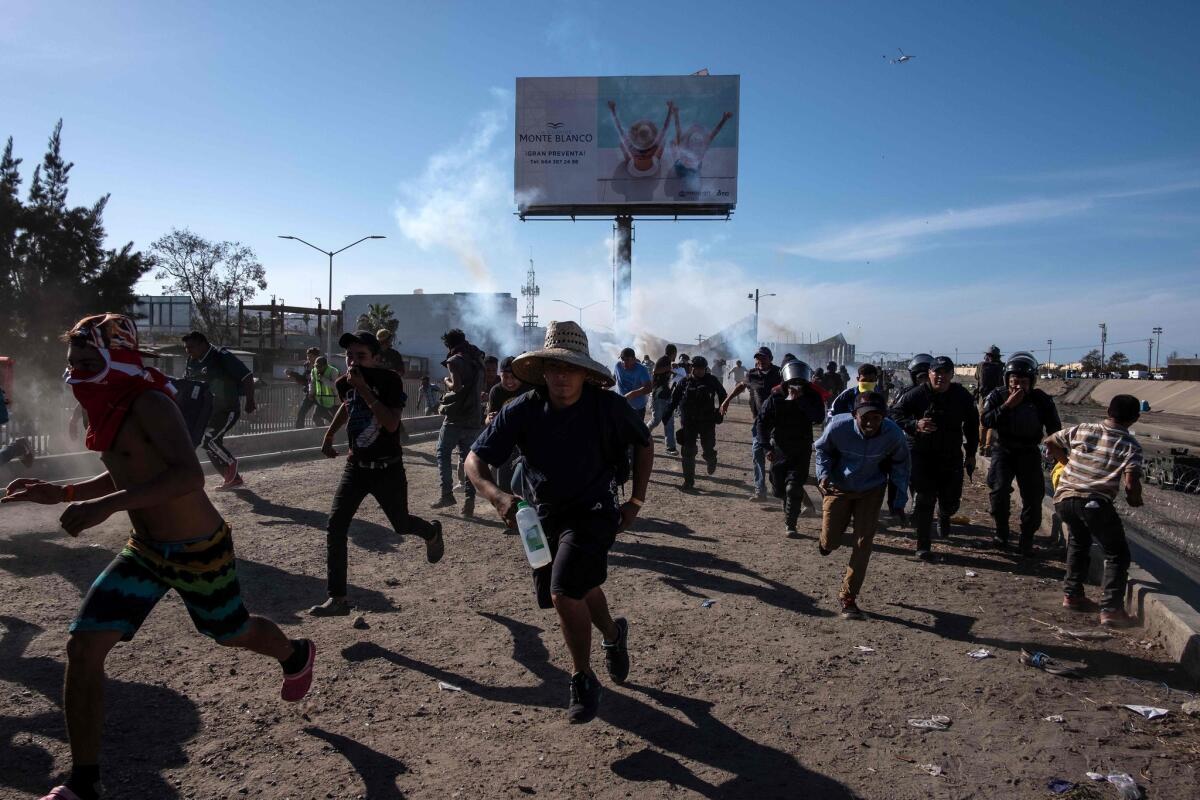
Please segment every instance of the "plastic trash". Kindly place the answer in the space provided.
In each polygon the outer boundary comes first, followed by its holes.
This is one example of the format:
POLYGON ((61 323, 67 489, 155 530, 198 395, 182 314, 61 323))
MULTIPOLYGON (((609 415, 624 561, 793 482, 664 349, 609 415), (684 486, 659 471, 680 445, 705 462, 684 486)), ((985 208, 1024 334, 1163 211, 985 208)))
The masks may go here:
POLYGON ((1106 774, 1089 771, 1085 773, 1088 778, 1094 781, 1102 782, 1107 781, 1106 774))
POLYGON ((1081 662, 1073 662, 1056 659, 1043 652, 1037 651, 1031 653, 1022 648, 1020 656, 1020 663, 1027 666, 1044 671, 1050 674, 1078 678, 1087 665, 1081 662))
POLYGON ((908 719, 908 723, 911 727, 928 730, 948 730, 951 724, 951 720, 948 716, 940 715, 934 715, 928 718, 912 718, 908 719))
POLYGON ((352 627, 361 630, 371 628, 364 615, 359 615, 352 621, 352 627))
POLYGON ((874 648, 869 647, 861 645, 857 645, 854 649, 862 653, 870 653, 875 652, 874 648))
POLYGON ((448 691, 453 692, 461 692, 464 690, 462 688, 446 682, 442 681, 438 681, 438 686, 440 690, 448 691))
POLYGON ((1113 638, 1113 634, 1107 631, 1100 630, 1092 631, 1073 631, 1064 629, 1058 626, 1054 626, 1052 630, 1057 634, 1078 640, 1105 640, 1113 638))
POLYGON ((1050 791, 1056 794, 1061 794, 1071 790, 1077 785, 1073 782, 1062 779, 1053 779, 1048 782, 1047 787, 1050 791))
POLYGON ((968 577, 976 577, 977 573, 974 571, 970 570, 966 570, 965 572, 965 576, 968 577))
POLYGON ((967 655, 974 659, 984 659, 993 657, 991 651, 985 648, 980 648, 968 652, 967 655))
POLYGON ((1139 800, 1141 796, 1141 791, 1132 777, 1124 772, 1119 774, 1108 774, 1106 780, 1117 788, 1121 798, 1124 800, 1139 800))
POLYGON ((706 599, 701 603, 701 607, 706 608, 712 607, 716 603, 716 599, 706 599))
POLYGON ((937 777, 943 774, 944 769, 940 766, 935 764, 919 764, 918 768, 926 772, 932 776, 937 777))
POLYGON ((1160 708, 1141 705, 1136 705, 1126 704, 1124 707, 1150 720, 1166 716, 1169 710, 1160 708))
POLYGON ((1048 722, 1055 723, 1062 723, 1065 721, 1063 715, 1049 715, 1051 716, 1044 717, 1043 720, 1048 722))
POLYGON ((530 566, 535 569, 551 564, 552 558, 549 546, 539 518, 535 509, 528 503, 521 501, 517 505, 516 522, 523 548, 530 566))

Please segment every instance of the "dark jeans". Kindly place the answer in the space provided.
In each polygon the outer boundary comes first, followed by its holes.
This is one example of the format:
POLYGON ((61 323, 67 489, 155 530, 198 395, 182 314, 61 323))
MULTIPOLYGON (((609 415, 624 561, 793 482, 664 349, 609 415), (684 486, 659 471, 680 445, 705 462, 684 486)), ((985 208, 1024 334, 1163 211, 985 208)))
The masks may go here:
POLYGON ((706 463, 716 465, 717 453, 715 447, 715 423, 700 426, 682 427, 677 434, 681 457, 683 475, 685 482, 691 483, 695 477, 696 457, 698 453, 697 438, 702 449, 706 463))
POLYGON ((1045 492, 1045 485, 1041 462, 1041 452, 1036 448, 1007 450, 997 446, 993 451, 987 477, 990 511, 994 519, 997 537, 1007 542, 1009 531, 1010 503, 1012 492, 1012 482, 1016 480, 1022 504, 1020 516, 1020 543, 1023 548, 1031 547, 1033 538, 1041 523, 1041 507, 1045 492))
POLYGON ((1107 499, 1067 497, 1055 504, 1055 509, 1069 531, 1067 551, 1067 571, 1064 583, 1064 594, 1075 597, 1082 596, 1090 565, 1090 552, 1093 539, 1099 543, 1105 558, 1101 604, 1102 610, 1119 610, 1124 608, 1128 570, 1131 558, 1122 522, 1112 502, 1107 499))
POLYGON ((316 402, 312 397, 306 394, 303 399, 297 414, 294 426, 295 429, 303 429, 306 425, 306 417, 309 412, 316 407, 316 402))
MULTIPOLYGON (((454 469, 452 463, 455 450, 459 453, 460 462, 464 462, 471 446, 479 435, 482 429, 478 426, 470 427, 446 421, 440 429, 436 450, 441 486, 441 493, 443 497, 453 494, 453 483, 454 469)), ((464 479, 464 496, 472 499, 475 495, 474 485, 469 481, 464 479)))
POLYGON ((918 551, 930 551, 934 506, 938 506, 938 515, 944 531, 949 525, 949 519, 960 507, 962 494, 964 467, 961 454, 956 458, 951 455, 938 454, 918 456, 914 453, 912 462, 911 485, 915 495, 914 512, 918 551))
POLYGON ((784 500, 785 524, 788 529, 794 528, 805 502, 811 506, 812 502, 807 496, 804 488, 808 475, 808 469, 811 457, 811 448, 792 455, 786 456, 781 455, 771 463, 769 471, 773 495, 784 500))
POLYGON ((755 493, 761 496, 765 495, 767 474, 766 463, 766 451, 768 444, 759 437, 757 418, 751 425, 751 451, 753 467, 753 476, 755 487, 755 493))
POLYGON ((403 463, 398 460, 386 468, 370 469, 347 462, 335 494, 327 527, 328 592, 331 597, 345 597, 347 592, 347 535, 349 527, 361 503, 367 495, 373 496, 396 532, 401 534, 412 533, 427 541, 436 535, 436 529, 427 521, 410 514, 408 510, 407 479, 403 463))

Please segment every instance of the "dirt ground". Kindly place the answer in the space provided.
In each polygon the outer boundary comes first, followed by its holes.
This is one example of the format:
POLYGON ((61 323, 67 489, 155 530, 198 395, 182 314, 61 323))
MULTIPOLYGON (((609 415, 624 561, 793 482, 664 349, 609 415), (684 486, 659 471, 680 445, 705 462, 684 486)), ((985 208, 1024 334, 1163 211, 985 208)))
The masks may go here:
MULTIPOLYGON (((1059 777, 1082 785, 1064 797, 1118 797, 1114 786, 1089 783, 1085 771, 1131 773, 1152 799, 1200 796, 1200 723, 1178 710, 1195 690, 1138 628, 1099 642, 1066 640, 1047 626, 1095 631, 1093 615, 1073 615, 1060 607, 1062 564, 1055 555, 1027 568, 989 549, 983 489, 970 487, 963 509, 973 522, 935 546, 945 560, 932 566, 910 560, 913 543, 898 527, 879 535, 861 601, 868 621, 839 620, 835 598, 848 551, 821 558, 814 542, 819 520, 802 518, 800 540, 785 539, 779 504, 748 501, 749 427, 743 409, 718 430, 721 468, 694 496, 678 492, 680 462, 659 452, 643 519, 613 547, 607 591, 615 612, 628 618, 633 666, 627 686, 606 686, 599 720, 572 727, 565 720, 569 661, 552 613, 536 609, 519 543, 488 513, 472 523, 442 512, 448 551, 440 565, 427 565, 419 539, 397 537, 369 499, 351 533, 351 595, 370 627, 355 630, 349 618, 313 620, 302 612, 324 598, 324 524, 340 462, 304 462, 248 473, 246 491, 214 496, 234 528, 247 604, 319 645, 315 690, 297 707, 278 701, 278 667, 252 655, 220 649, 195 632, 176 596, 162 602, 132 644, 119 646, 110 657, 103 764, 109 797, 126 798, 675 798, 1050 798, 1047 782, 1059 777), (1018 663, 1022 646, 1089 663, 1083 679, 1056 677, 1018 663), (950 716, 949 730, 925 732, 909 726, 909 718, 950 716), (1169 716, 1149 722, 1121 706, 1129 703, 1164 707, 1169 716), (986 647, 995 657, 975 660, 967 652, 986 647)), ((0 798, 39 797, 70 765, 60 705, 66 628, 89 584, 123 542, 127 525, 116 519, 74 541, 57 530, 54 508, 4 506, 0 519, 0 798)), ((412 510, 424 515, 437 493, 431 441, 407 452, 412 510)))

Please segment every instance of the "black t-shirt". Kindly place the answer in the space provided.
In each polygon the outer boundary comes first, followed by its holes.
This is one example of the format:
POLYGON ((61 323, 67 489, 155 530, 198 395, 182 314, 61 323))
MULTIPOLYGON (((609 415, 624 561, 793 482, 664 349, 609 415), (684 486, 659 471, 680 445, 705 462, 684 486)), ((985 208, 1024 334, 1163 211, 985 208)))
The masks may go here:
POLYGON ((186 366, 186 379, 205 382, 213 395, 214 409, 221 411, 236 409, 238 404, 238 397, 242 393, 241 384, 250 371, 239 359, 225 348, 211 347, 201 359, 189 359, 186 366))
MULTIPOLYGON (((373 462, 401 457, 400 430, 389 432, 381 426, 370 408, 350 383, 348 375, 342 375, 335 383, 339 398, 347 404, 349 415, 347 425, 348 441, 351 452, 351 459, 356 462, 373 462)), ((389 369, 381 368, 360 368, 373 394, 383 405, 396 410, 403 409, 407 400, 401 377, 389 369)))
POLYGON ((489 390, 486 410, 486 414, 498 413, 503 407, 516 398, 529 391, 532 387, 522 383, 514 390, 510 391, 504 388, 503 383, 498 383, 489 390))
POLYGON ((750 392, 750 404, 752 414, 757 417, 762 406, 775 388, 782 383, 782 378, 780 368, 773 364, 765 369, 754 368, 748 371, 744 380, 750 392))
POLYGON ((504 464, 515 448, 519 448, 524 462, 525 484, 532 491, 529 498, 543 518, 565 513, 596 510, 615 510, 614 467, 605 451, 606 438, 620 446, 622 455, 628 445, 649 445, 651 435, 639 415, 618 394, 585 384, 582 397, 569 408, 554 410, 541 390, 530 391, 504 406, 472 446, 472 450, 493 468, 504 464))
POLYGON ((652 394, 655 399, 667 400, 671 397, 672 389, 671 384, 673 376, 671 358, 665 354, 656 361, 652 376, 652 394), (667 370, 659 374, 657 371, 661 369, 667 370))

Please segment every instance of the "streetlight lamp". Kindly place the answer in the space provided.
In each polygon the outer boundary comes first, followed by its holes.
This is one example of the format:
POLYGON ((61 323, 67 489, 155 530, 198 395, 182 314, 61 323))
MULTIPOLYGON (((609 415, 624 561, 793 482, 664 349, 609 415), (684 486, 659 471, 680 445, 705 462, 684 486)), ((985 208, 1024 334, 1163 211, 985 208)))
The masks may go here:
POLYGON ((607 301, 595 301, 592 303, 582 306, 577 305, 561 299, 555 299, 554 302, 562 303, 576 309, 579 313, 579 323, 582 328, 583 324, 583 311, 589 308, 599 304, 605 303, 607 301))
POLYGON ((1152 329, 1152 333, 1156 336, 1157 340, 1154 362, 1155 362, 1154 367, 1156 373, 1159 367, 1159 361, 1161 354, 1161 335, 1163 331, 1163 327, 1157 326, 1152 329))
POLYGON ((329 317, 325 333, 325 351, 327 358, 332 348, 331 335, 333 318, 332 295, 333 256, 369 239, 383 239, 387 236, 379 235, 373 235, 364 237, 335 251, 328 251, 314 245, 298 237, 287 235, 279 235, 278 238, 298 241, 328 256, 329 260, 328 299, 328 313, 329 317))
POLYGON ((748 299, 753 299, 755 304, 754 321, 754 332, 755 346, 759 346, 759 302, 761 298, 776 296, 775 293, 762 294, 757 288, 753 293, 748 294, 748 299))

